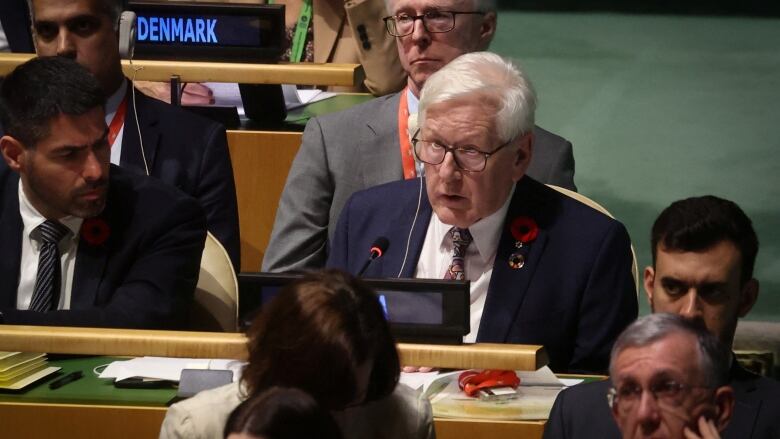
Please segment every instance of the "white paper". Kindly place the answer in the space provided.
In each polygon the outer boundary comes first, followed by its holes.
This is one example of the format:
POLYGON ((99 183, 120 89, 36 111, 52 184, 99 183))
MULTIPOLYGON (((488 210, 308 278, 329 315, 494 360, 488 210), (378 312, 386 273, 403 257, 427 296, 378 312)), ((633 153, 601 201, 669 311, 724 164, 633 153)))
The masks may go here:
POLYGON ((202 359, 155 357, 141 357, 123 361, 116 361, 108 365, 99 376, 99 378, 110 378, 121 380, 132 377, 137 377, 168 380, 178 382, 183 369, 196 369, 229 370, 233 371, 233 382, 237 381, 240 377, 243 366, 247 363, 236 360, 220 359, 202 359))
MULTIPOLYGON (((317 89, 299 89, 294 85, 288 85, 284 84, 282 88, 283 93, 287 110, 291 110, 302 106, 335 96, 338 93, 332 92, 327 92, 317 89)), ((209 82, 203 84, 212 90, 215 101, 215 105, 230 106, 235 106, 238 110, 239 116, 245 116, 243 104, 238 84, 234 83, 223 83, 209 82)))

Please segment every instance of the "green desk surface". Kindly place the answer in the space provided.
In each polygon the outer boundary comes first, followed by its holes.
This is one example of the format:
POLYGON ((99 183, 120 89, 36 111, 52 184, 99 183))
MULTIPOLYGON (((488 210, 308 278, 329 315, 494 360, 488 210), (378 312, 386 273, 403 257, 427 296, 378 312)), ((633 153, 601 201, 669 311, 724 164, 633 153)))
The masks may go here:
POLYGON ((21 391, 0 393, 0 402, 35 403, 70 404, 130 405, 135 406, 163 406, 176 395, 176 389, 169 388, 163 389, 119 389, 114 387, 112 379, 99 379, 93 371, 95 367, 124 359, 113 357, 71 357, 49 360, 50 365, 62 368, 59 372, 29 386, 21 391), (83 372, 83 378, 53 390, 49 389, 49 383, 62 375, 79 370, 83 372))

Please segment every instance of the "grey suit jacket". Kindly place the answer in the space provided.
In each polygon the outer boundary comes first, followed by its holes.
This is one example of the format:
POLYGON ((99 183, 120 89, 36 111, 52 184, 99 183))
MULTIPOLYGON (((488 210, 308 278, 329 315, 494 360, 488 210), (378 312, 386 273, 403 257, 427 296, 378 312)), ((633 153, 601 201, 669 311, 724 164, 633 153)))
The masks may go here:
MULTIPOLYGON (((301 146, 291 167, 278 207, 270 241, 263 259, 262 270, 278 272, 322 268, 326 261, 328 240, 333 234, 341 211, 348 198, 356 191, 403 178, 397 121, 400 93, 374 99, 347 110, 311 119, 306 125, 301 146)), ((532 161, 527 173, 536 180, 576 190, 573 180, 574 162, 571 142, 536 126, 532 161)))

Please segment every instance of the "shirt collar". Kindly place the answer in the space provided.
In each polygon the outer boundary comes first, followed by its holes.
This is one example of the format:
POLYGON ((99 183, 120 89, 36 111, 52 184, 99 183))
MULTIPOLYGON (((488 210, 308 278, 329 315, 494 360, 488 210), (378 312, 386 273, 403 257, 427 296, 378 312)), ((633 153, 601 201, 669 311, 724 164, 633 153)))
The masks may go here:
POLYGON ((107 124, 111 124, 110 123, 112 119, 124 97, 125 96, 128 85, 127 79, 123 79, 121 84, 115 92, 107 98, 105 106, 105 119, 107 124))
MULTIPOLYGON (((18 181, 18 189, 20 213, 23 223, 23 236, 28 237, 40 225, 47 220, 31 203, 27 197, 23 189, 23 185, 21 180, 18 181)), ((78 237, 81 226, 83 222, 83 218, 70 215, 57 220, 71 231, 71 237, 74 239, 78 237)))
POLYGON ((406 87, 407 99, 407 105, 409 114, 415 114, 418 112, 419 100, 412 92, 410 88, 406 87))
MULTIPOLYGON (((493 260, 497 251, 498 244, 501 236, 502 228, 515 188, 514 184, 504 203, 497 211, 471 225, 468 229, 471 234, 473 239, 472 243, 476 248, 483 262, 487 263, 493 260)), ((441 243, 439 248, 451 250, 452 244, 449 238, 448 233, 452 226, 442 222, 435 213, 432 216, 435 238, 441 243)))

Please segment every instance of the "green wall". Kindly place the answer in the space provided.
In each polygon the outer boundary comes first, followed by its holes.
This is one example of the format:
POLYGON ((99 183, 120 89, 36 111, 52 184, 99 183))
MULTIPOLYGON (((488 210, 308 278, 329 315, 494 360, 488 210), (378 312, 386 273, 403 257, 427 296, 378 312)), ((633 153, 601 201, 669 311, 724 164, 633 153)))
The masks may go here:
MULTIPOLYGON (((780 320, 780 150, 780 19, 690 17, 645 15, 537 13, 502 10, 499 14, 499 28, 491 50, 519 61, 533 79, 540 99, 536 123, 573 141, 576 164, 575 180, 581 192, 600 202, 628 227, 639 257, 640 269, 650 263, 649 229, 657 214, 672 201, 692 195, 712 194, 735 200, 753 220, 761 243, 755 276, 762 282, 759 302, 748 318, 780 320)), ((642 295, 641 313, 649 312, 642 295)))

